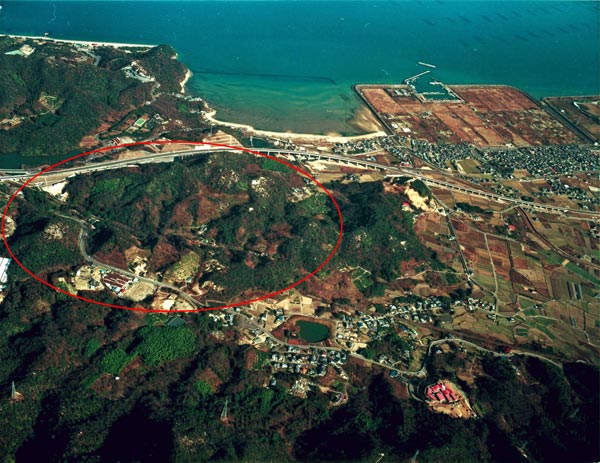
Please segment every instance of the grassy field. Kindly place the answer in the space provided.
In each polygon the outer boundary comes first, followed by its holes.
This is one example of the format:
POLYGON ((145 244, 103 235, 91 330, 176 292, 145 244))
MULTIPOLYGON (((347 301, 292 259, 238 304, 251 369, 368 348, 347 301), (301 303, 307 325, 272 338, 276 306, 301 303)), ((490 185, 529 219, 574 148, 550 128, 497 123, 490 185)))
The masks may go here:
POLYGON ((188 252, 176 263, 167 271, 166 278, 167 280, 176 281, 185 281, 194 277, 198 271, 200 258, 195 252, 188 252))
POLYGON ((596 285, 600 285, 600 280, 595 277, 582 268, 578 266, 571 262, 569 262, 566 266, 566 268, 583 278, 595 284, 596 285))
POLYGON ((257 351, 257 358, 253 366, 254 371, 255 370, 261 370, 268 359, 268 352, 261 351, 257 351))
POLYGON ((467 174, 479 174, 481 173, 479 169, 479 162, 475 160, 471 159, 466 159, 458 162, 458 163, 467 174))
POLYGON ((360 292, 364 291, 372 285, 372 282, 370 278, 371 273, 364 269, 358 268, 352 272, 353 281, 355 285, 360 292))
POLYGON ((552 251, 546 250, 541 250, 540 252, 543 256, 546 261, 551 265, 561 265, 564 260, 564 258, 557 254, 552 251))
POLYGON ((527 298, 523 296, 519 296, 519 303, 524 310, 528 309, 533 306, 537 303, 537 301, 527 298))
POLYGON ((531 328, 537 329, 549 337, 550 339, 555 340, 556 336, 547 328, 557 322, 550 319, 537 318, 535 319, 529 319, 525 322, 531 328))
POLYGON ((519 327, 515 329, 517 335, 525 337, 528 336, 529 330, 529 328, 525 328, 519 327))

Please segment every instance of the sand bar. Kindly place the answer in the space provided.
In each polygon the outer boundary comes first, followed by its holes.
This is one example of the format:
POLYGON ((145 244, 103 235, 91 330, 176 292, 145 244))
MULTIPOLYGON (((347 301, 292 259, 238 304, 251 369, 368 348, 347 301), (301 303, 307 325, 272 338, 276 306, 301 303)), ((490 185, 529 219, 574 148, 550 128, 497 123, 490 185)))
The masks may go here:
POLYGON ((157 45, 145 44, 140 44, 122 43, 110 42, 88 41, 76 40, 62 39, 58 39, 50 37, 42 36, 15 35, 9 34, 0 34, 0 36, 8 37, 13 38, 17 38, 39 40, 43 40, 51 42, 68 43, 78 45, 85 45, 98 47, 103 46, 119 48, 152 48, 157 45))

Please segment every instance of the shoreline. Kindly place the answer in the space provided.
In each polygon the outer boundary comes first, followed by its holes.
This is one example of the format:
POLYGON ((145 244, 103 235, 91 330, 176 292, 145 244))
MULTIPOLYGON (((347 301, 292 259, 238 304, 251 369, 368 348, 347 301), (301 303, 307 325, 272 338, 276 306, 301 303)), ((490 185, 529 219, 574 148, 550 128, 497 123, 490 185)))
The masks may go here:
POLYGON ((280 132, 256 129, 252 126, 247 124, 228 122, 216 119, 216 110, 209 107, 205 100, 208 110, 204 115, 206 120, 215 124, 245 131, 248 135, 295 140, 316 141, 334 143, 343 143, 381 137, 388 135, 383 131, 372 132, 360 135, 344 136, 337 134, 326 135, 289 132, 280 132))
POLYGON ((145 44, 137 44, 125 43, 109 42, 89 41, 66 39, 58 39, 48 36, 49 37, 43 36, 17 35, 13 34, 0 34, 0 37, 7 37, 17 39, 22 39, 41 40, 51 42, 67 43, 77 45, 85 45, 98 47, 107 46, 105 47, 124 48, 152 48, 157 45, 145 44))
MULTIPOLYGON (((205 114, 205 118, 209 121, 215 124, 243 130, 249 134, 277 138, 297 140, 319 141, 333 143, 343 143, 374 138, 387 135, 386 131, 380 130, 359 135, 344 136, 337 134, 318 134, 287 132, 281 132, 257 129, 249 124, 238 123, 223 121, 216 118, 216 110, 212 109, 204 99, 208 110, 205 114)), ((157 45, 89 41, 68 39, 57 39, 52 37, 11 34, 0 34, 0 37, 6 37, 18 39, 23 39, 38 40, 96 47, 104 46, 118 48, 152 48, 157 45)), ((186 66, 187 70, 183 80, 180 83, 180 94, 187 94, 185 86, 193 75, 192 71, 186 66)))
MULTIPOLYGON (((358 135, 343 136, 339 134, 318 134, 290 132, 281 132, 257 129, 251 125, 247 124, 223 121, 216 118, 217 111, 209 106, 208 102, 200 95, 197 95, 204 100, 207 110, 204 115, 205 119, 211 123, 235 129, 239 129, 252 136, 261 136, 299 141, 337 143, 344 143, 369 139, 388 135, 384 130, 378 130, 358 135)), ((16 39, 26 39, 65 43, 76 45, 97 46, 106 46, 118 48, 151 48, 156 45, 135 44, 108 42, 101 42, 77 40, 65 39, 56 39, 51 37, 24 35, 0 34, 0 36, 16 39)), ((192 71, 186 66, 186 73, 183 79, 180 83, 180 90, 181 94, 186 94, 186 85, 193 75, 192 71)))

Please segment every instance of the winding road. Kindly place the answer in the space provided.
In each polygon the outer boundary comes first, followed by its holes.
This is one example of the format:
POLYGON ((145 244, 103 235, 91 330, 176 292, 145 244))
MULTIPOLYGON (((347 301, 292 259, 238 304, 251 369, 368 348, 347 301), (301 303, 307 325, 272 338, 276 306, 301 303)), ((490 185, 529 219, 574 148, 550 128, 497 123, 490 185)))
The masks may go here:
MULTIPOLYGON (((323 160, 379 170, 388 177, 409 176, 418 178, 427 183, 510 203, 525 207, 563 214, 571 212, 581 215, 596 214, 589 211, 565 209, 515 199, 430 178, 425 175, 435 173, 428 169, 401 168, 341 155, 285 150, 258 150, 267 154, 292 156, 297 160, 323 160)), ((119 168, 130 165, 137 165, 147 163, 172 161, 178 158, 225 151, 234 148, 220 147, 214 149, 193 149, 167 153, 154 153, 140 159, 114 160, 92 163, 82 166, 71 167, 43 174, 38 177, 36 183, 47 183, 50 178, 53 183, 58 178, 66 178, 72 175, 119 168)), ((100 267, 176 293, 196 308, 204 307, 201 303, 179 288, 169 284, 149 278, 139 276, 130 271, 115 267, 98 260, 88 254, 86 242, 91 225, 79 218, 61 215, 61 217, 75 222, 81 227, 79 235, 79 250, 86 261, 100 267)), ((433 340, 428 346, 420 369, 416 371, 398 369, 392 365, 378 362, 353 352, 348 355, 365 363, 398 372, 401 377, 426 378, 426 363, 434 347, 447 343, 458 344, 496 356, 508 356, 480 346, 472 342, 457 338, 433 340)), ((276 344, 288 347, 293 346, 275 337, 244 314, 226 308, 245 320, 245 323, 261 331, 276 344)), ((32 171, 12 171, 0 177, 0 180, 23 181, 32 176, 32 171)), ((542 355, 515 349, 508 355, 523 355, 537 358, 562 368, 561 364, 542 355)), ((340 347, 306 346, 325 351, 344 351, 340 347)))

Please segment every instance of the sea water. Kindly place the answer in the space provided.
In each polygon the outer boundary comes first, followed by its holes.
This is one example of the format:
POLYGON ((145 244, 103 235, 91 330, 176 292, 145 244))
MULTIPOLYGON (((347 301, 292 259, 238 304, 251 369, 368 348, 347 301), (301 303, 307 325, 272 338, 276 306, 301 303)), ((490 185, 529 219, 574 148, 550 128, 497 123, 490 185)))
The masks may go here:
POLYGON ((595 2, 557 1, 301 1, 134 1, 104 2, 75 1, 61 2, 4 1, 0 16, 0 33, 40 35, 48 33, 55 38, 154 44, 168 43, 178 51, 180 58, 195 74, 188 84, 189 90, 204 97, 218 112, 219 119, 250 124, 262 129, 300 132, 353 134, 365 131, 351 122, 361 103, 351 88, 356 83, 400 83, 407 77, 429 69, 418 65, 418 60, 438 66, 429 76, 447 83, 464 84, 504 84, 518 87, 535 97, 599 93, 599 4, 595 2))

